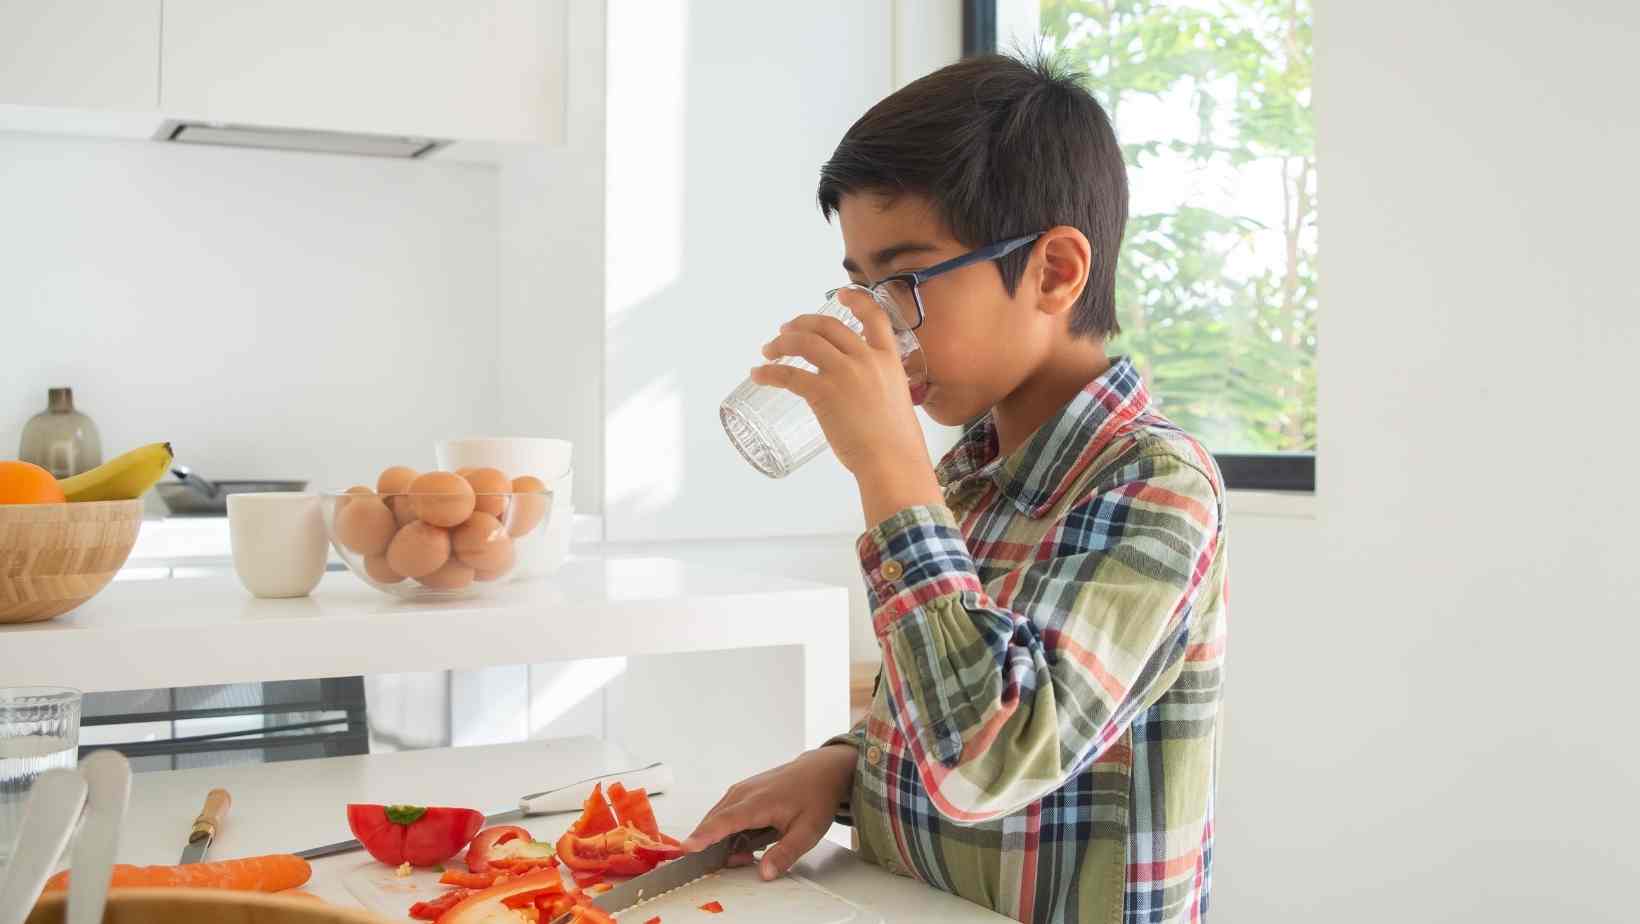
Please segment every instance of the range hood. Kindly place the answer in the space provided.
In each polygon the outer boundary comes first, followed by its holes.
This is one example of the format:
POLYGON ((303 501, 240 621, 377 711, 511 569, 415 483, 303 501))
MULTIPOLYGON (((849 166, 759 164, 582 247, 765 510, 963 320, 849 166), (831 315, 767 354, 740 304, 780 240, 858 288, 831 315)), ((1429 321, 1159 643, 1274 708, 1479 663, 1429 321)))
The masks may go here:
POLYGON ((448 141, 426 138, 284 128, 208 122, 166 120, 153 137, 157 140, 180 143, 410 159, 424 156, 446 145, 448 141))

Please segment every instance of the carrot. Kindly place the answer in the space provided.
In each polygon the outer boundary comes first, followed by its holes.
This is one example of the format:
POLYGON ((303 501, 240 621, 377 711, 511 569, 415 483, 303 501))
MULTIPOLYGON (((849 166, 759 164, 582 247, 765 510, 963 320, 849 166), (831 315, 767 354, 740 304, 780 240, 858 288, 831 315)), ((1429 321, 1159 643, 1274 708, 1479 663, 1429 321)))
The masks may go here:
MULTIPOLYGON (((114 866, 111 884, 112 888, 147 887, 191 887, 276 892, 301 886, 311 877, 311 867, 306 860, 288 853, 175 866, 136 866, 120 864, 114 866)), ((47 892, 66 889, 70 870, 49 878, 45 888, 47 892)))

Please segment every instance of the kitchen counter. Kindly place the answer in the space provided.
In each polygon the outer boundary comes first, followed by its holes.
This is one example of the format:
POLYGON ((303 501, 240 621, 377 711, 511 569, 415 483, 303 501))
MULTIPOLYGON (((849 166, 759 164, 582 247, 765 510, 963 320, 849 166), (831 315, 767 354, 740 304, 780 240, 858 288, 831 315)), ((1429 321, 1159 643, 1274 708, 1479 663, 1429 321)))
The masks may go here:
MULTIPOLYGON (((490 813, 514 808, 519 795, 642 764, 613 746, 590 737, 494 746, 417 751, 331 759, 139 774, 135 779, 118 860, 129 863, 175 863, 193 820, 210 788, 226 787, 234 797, 230 816, 210 849, 210 859, 299 850, 350 837, 342 807, 350 801, 415 803, 468 806, 490 813)), ((886 923, 937 920, 949 924, 978 924, 1008 920, 989 911, 863 862, 850 851, 825 840, 800 863, 796 871, 837 895, 881 913, 886 923)), ((661 827, 682 837, 722 793, 681 787, 653 799, 661 827)), ((308 891, 337 903, 358 904, 342 883, 345 873, 373 860, 358 852, 316 860, 308 891)), ((538 837, 558 837, 574 815, 537 816, 521 823, 538 837)))
MULTIPOLYGON (((550 578, 505 586, 491 599, 415 604, 380 593, 348 573, 329 573, 310 597, 281 600, 254 599, 231 577, 117 583, 73 613, 42 623, 0 627, 0 675, 10 685, 51 684, 101 691, 419 671, 436 671, 583 659, 785 649, 778 685, 769 695, 789 705, 781 725, 794 733, 788 746, 812 746, 847 727, 848 599, 844 588, 699 566, 666 558, 574 558, 550 578)), ((676 676, 671 687, 700 680, 699 672, 676 676)), ((721 675, 707 674, 710 688, 720 686, 721 675)), ((676 705, 650 700, 657 709, 676 705)))

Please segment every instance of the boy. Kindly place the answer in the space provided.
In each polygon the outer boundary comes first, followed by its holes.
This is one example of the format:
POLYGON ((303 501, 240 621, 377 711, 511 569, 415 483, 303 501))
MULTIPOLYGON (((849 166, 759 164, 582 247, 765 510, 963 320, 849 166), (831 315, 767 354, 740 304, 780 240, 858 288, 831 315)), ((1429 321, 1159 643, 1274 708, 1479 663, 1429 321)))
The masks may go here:
POLYGON ((1123 160, 1107 116, 1076 79, 1052 65, 994 56, 965 60, 915 82, 877 104, 849 130, 820 174, 820 208, 840 221, 850 281, 874 287, 898 312, 894 319, 857 290, 843 295, 865 324, 864 341, 835 320, 809 314, 787 323, 764 356, 804 356, 818 372, 765 364, 753 377, 800 394, 813 408, 837 457, 857 479, 868 531, 857 544, 884 661, 868 717, 844 736, 730 789, 685 844, 692 851, 738 830, 773 825, 783 836, 760 861, 764 877, 778 876, 818 842, 838 814, 854 825, 865 858, 1023 921, 1187 921, 1205 913, 1210 879, 1226 582, 1222 484, 1211 454, 1161 416, 1129 360, 1107 357, 1103 342, 1118 331, 1114 302, 1116 261, 1128 207, 1123 160), (935 469, 912 411, 917 401, 934 420, 967 429, 935 469), (914 327, 923 347, 928 381, 908 382, 893 340, 894 325, 914 327))

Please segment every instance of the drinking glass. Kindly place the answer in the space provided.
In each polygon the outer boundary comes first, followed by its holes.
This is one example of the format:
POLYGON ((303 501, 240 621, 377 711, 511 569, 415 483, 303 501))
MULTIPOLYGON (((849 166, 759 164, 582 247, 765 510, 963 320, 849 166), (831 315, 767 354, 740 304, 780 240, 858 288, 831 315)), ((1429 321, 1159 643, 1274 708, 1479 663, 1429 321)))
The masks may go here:
POLYGON ((32 686, 26 687, 0 688, 0 867, 8 861, 20 828, 29 791, 38 776, 49 769, 75 767, 78 748, 82 699, 81 691, 60 687, 32 686))
MULTIPOLYGON (((755 383, 748 378, 720 404, 720 420, 733 445, 754 468, 772 478, 783 478, 819 454, 827 445, 822 429, 805 400, 788 390, 755 383)), ((910 382, 915 385, 926 381, 926 369, 920 343, 888 298, 864 286, 851 285, 835 291, 816 313, 838 319, 863 337, 863 325, 837 296, 843 291, 854 290, 870 295, 889 317, 895 332, 896 344, 910 382)), ((813 372, 816 367, 799 357, 784 357, 778 363, 813 372)))

